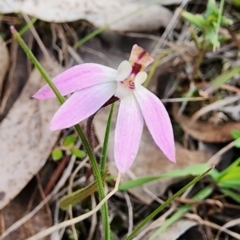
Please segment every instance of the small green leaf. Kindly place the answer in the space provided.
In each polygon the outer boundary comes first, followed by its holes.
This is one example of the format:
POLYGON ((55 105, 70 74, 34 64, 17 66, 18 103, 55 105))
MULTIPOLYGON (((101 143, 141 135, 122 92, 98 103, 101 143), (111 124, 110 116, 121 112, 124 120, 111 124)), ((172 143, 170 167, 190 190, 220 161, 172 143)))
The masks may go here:
POLYGON ((239 194, 229 189, 226 189, 222 188, 221 191, 227 196, 231 198, 237 202, 240 203, 240 198, 239 194))
POLYGON ((238 139, 237 139, 235 143, 235 147, 240 148, 240 138, 238 139))
POLYGON ((219 178, 218 180, 218 184, 220 187, 227 188, 239 188, 240 186, 240 165, 239 167, 240 158, 239 158, 226 169, 221 173, 219 178))
POLYGON ((220 183, 217 185, 221 188, 235 189, 239 189, 240 187, 240 185, 239 180, 227 180, 225 181, 220 183))
POLYGON ((238 130, 232 130, 231 133, 231 137, 232 135, 233 139, 236 139, 240 138, 240 131, 238 130))
POLYGON ((185 168, 185 169, 169 171, 169 172, 162 174, 158 176, 150 176, 139 178, 122 183, 119 187, 119 190, 127 190, 131 188, 137 187, 147 183, 161 178, 174 177, 180 177, 191 176, 189 175, 195 176, 199 175, 203 172, 210 168, 210 166, 206 163, 201 163, 203 164, 199 164, 185 168))
POLYGON ((186 11, 182 11, 181 16, 182 14, 183 19, 184 18, 192 24, 201 29, 204 27, 205 23, 204 17, 202 15, 198 14, 193 14, 186 11))
POLYGON ((217 48, 221 47, 220 46, 220 43, 218 39, 218 34, 217 34, 215 29, 209 26, 205 31, 206 35, 206 37, 210 42, 211 44, 217 48))
POLYGON ((230 19, 223 16, 222 15, 221 24, 221 25, 228 26, 233 24, 233 21, 230 19))
POLYGON ((240 185, 240 167, 235 167, 235 168, 230 171, 229 171, 225 174, 219 179, 219 182, 223 182, 227 180, 238 179, 240 185))
POLYGON ((210 173, 209 171, 209 174, 212 178, 214 182, 218 182, 218 180, 220 176, 220 174, 218 170, 216 169, 212 169, 210 173))
POLYGON ((52 152, 52 158, 55 162, 56 161, 60 160, 63 156, 62 150, 58 148, 55 148, 52 152))
MULTIPOLYGON (((92 194, 97 191, 98 187, 96 181, 85 187, 75 191, 65 196, 60 199, 59 204, 60 208, 64 210, 67 210, 69 206, 74 206, 92 194)), ((104 183, 107 175, 107 170, 102 177, 102 180, 104 183)))
POLYGON ((97 191, 97 183, 95 182, 81 189, 77 190, 70 194, 65 196, 60 199, 59 205, 62 210, 67 210, 69 206, 74 206, 92 194, 97 191))
POLYGON ((76 148, 77 147, 72 147, 70 150, 72 154, 73 155, 79 158, 82 158, 86 156, 86 153, 85 152, 81 150, 76 148))
POLYGON ((215 0, 208 0, 208 1, 205 14, 206 17, 211 17, 209 16, 213 15, 213 13, 217 10, 218 10, 216 6, 216 4, 215 0))
POLYGON ((76 137, 75 135, 70 135, 66 137, 63 142, 63 145, 66 146, 66 147, 71 145, 75 143, 77 138, 76 137))
POLYGON ((232 171, 234 171, 235 168, 239 166, 240 162, 240 158, 237 159, 229 166, 219 174, 219 179, 220 179, 227 174, 232 171))
POLYGON ((191 175, 193 176, 197 176, 201 174, 201 173, 206 171, 206 170, 210 168, 210 165, 206 163, 200 163, 202 164, 198 164, 191 166, 190 166, 186 168, 178 170, 173 170, 169 172, 162 174, 163 177, 183 177, 191 175))
MULTIPOLYGON (((234 68, 233 68, 230 70, 225 72, 220 75, 218 75, 215 79, 211 80, 210 84, 212 85, 212 89, 214 89, 211 91, 215 91, 216 90, 230 79, 240 72, 240 68, 239 66, 234 68)), ((210 93, 209 91, 208 93, 210 93)))
POLYGON ((130 180, 121 184, 120 185, 118 189, 121 191, 123 191, 133 188, 140 186, 141 186, 147 183, 158 179, 162 177, 160 176, 147 176, 149 177, 137 178, 139 179, 130 180))

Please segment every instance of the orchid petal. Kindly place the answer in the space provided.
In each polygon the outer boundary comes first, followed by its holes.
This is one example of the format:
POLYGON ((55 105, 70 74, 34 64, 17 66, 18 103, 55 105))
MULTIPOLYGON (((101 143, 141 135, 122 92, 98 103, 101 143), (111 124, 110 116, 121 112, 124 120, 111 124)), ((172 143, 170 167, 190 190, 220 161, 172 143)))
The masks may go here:
POLYGON ((160 100, 153 94, 148 90, 141 85, 138 90, 134 92, 134 94, 138 102, 140 107, 147 126, 154 140, 158 146, 163 152, 168 159, 175 162, 175 146, 174 142, 173 131, 170 119, 168 114, 164 106, 160 100))
MULTIPOLYGON (((117 75, 117 70, 99 64, 89 63, 83 64, 77 65, 65 71, 57 76, 52 80, 55 85, 59 91, 63 96, 97 84, 114 81, 117 75)), ((49 86, 45 84, 38 92, 33 95, 34 98, 41 99, 54 98, 55 95, 49 86)))
POLYGON ((124 81, 130 74, 132 70, 132 66, 129 61, 125 60, 126 61, 121 62, 117 70, 117 74, 116 81, 124 81))
POLYGON ((125 172, 129 169, 133 162, 136 157, 140 143, 143 127, 143 117, 141 111, 135 98, 133 94, 132 94, 127 97, 121 100, 117 119, 115 135, 115 143, 114 150, 116 166, 121 173, 125 172))
POLYGON ((109 82, 111 83, 104 83, 93 86, 74 93, 59 109, 55 114, 50 124, 50 129, 55 130, 67 128, 79 123, 83 120, 87 118, 99 110, 104 103, 112 97, 117 87, 115 83, 109 82))
POLYGON ((154 61, 154 60, 146 50, 135 44, 132 48, 132 49, 129 60, 132 63, 136 63, 140 65, 144 68, 145 68, 154 61))
POLYGON ((132 90, 131 90, 125 86, 123 85, 125 84, 119 83, 117 89, 115 93, 115 96, 119 98, 120 99, 125 99, 123 98, 127 97, 132 94, 132 90))
POLYGON ((135 87, 138 88, 140 86, 146 81, 147 77, 148 76, 146 72, 142 71, 138 73, 135 78, 135 87))

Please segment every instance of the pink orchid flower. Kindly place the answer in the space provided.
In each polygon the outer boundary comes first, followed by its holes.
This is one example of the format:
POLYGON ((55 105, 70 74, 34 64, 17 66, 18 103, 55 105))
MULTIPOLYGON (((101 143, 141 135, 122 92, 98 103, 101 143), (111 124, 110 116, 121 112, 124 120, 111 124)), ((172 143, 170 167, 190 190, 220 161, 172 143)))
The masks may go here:
MULTIPOLYGON (((117 120, 115 134, 114 152, 116 165, 119 171, 123 173, 129 169, 137 155, 144 124, 144 120, 156 144, 163 152, 169 160, 175 162, 175 147, 172 127, 169 116, 164 106, 159 99, 142 85, 147 78, 147 73, 142 70, 153 62, 153 58, 143 49, 137 45, 134 44, 129 61, 123 61, 119 66, 117 70, 101 65, 93 63, 80 64, 69 69, 54 78, 53 82, 63 96, 73 93, 54 115, 50 125, 50 130, 57 130, 67 128, 72 126, 87 118, 98 111, 113 95, 120 99, 120 105, 117 120)), ((54 94, 48 85, 44 85, 33 97, 39 99, 54 98, 54 94)))

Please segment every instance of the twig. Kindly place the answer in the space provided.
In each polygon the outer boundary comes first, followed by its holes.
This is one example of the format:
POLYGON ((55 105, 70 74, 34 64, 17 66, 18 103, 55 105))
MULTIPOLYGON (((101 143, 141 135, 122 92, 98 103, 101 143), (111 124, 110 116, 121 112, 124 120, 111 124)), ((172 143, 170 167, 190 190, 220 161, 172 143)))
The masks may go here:
POLYGON ((118 174, 115 186, 113 190, 107 195, 106 196, 95 208, 85 214, 82 215, 77 217, 63 222, 47 229, 27 239, 28 240, 38 240, 43 238, 47 236, 53 232, 64 227, 68 227, 69 226, 77 223, 89 217, 93 214, 97 212, 108 199, 112 196, 118 191, 118 187, 120 182, 121 175, 119 172, 118 174))
POLYGON ((127 192, 124 192, 124 197, 125 197, 128 208, 128 235, 132 232, 133 228, 133 209, 132 205, 131 200, 127 192))
POLYGON ((233 147, 234 147, 237 141, 238 140, 235 140, 231 142, 220 150, 210 158, 207 162, 208 164, 213 165, 217 165, 219 163, 220 159, 221 156, 233 147))
POLYGON ((52 60, 47 50, 38 34, 34 26, 30 24, 30 19, 27 14, 22 13, 22 15, 26 22, 29 24, 30 28, 31 31, 40 48, 44 55, 47 60, 50 64, 52 61, 52 60))
MULTIPOLYGON (((95 212, 92 216, 91 222, 91 226, 89 232, 89 234, 87 240, 92 240, 93 238, 94 233, 97 225, 97 215, 95 212)), ((91 195, 92 207, 95 208, 96 206, 96 200, 94 194, 91 195)))
MULTIPOLYGON (((218 240, 219 240, 221 232, 226 230, 228 228, 232 227, 236 225, 240 225, 240 218, 236 219, 235 219, 228 222, 221 227, 218 232, 215 239, 218 240)), ((236 239, 240 239, 240 238, 238 238, 236 239)))
MULTIPOLYGON (((72 191, 74 179, 76 175, 80 170, 86 163, 89 159, 87 156, 85 159, 85 161, 81 162, 76 169, 75 169, 70 178, 68 189, 68 194, 72 193, 72 191)), ((78 239, 77 232, 75 226, 75 225, 70 226, 72 227, 73 235, 74 239, 76 240, 78 239)), ((70 219, 74 218, 73 217, 72 208, 72 206, 69 206, 68 212, 69 214, 70 219)))
POLYGON ((165 40, 169 34, 171 30, 175 27, 177 23, 177 19, 179 18, 180 13, 180 9, 183 9, 188 2, 188 0, 183 0, 180 6, 179 7, 179 11, 176 11, 164 32, 162 35, 161 39, 159 40, 151 54, 151 55, 155 55, 158 49, 161 47, 163 40, 165 40))
POLYGON ((47 184, 44 189, 44 193, 46 197, 51 191, 54 187, 55 184, 64 170, 69 160, 69 156, 65 156, 60 162, 54 172, 51 176, 47 184))
POLYGON ((157 219, 151 223, 150 224, 149 226, 148 226, 136 236, 133 240, 139 240, 143 239, 144 236, 151 230, 157 228, 162 225, 167 218, 174 212, 175 212, 177 207, 175 206, 177 205, 173 205, 173 206, 163 214, 157 219))
MULTIPOLYGON (((218 165, 218 164, 220 160, 220 158, 222 155, 233 147, 235 146, 237 140, 235 140, 233 141, 224 147, 211 157, 207 162, 209 165, 214 165, 214 166, 218 165)), ((186 198, 192 189, 194 187, 192 186, 180 197, 182 198, 186 198)))
MULTIPOLYGON (((153 192, 143 185, 142 188, 144 192, 148 195, 154 200, 158 202, 160 204, 162 204, 164 201, 154 194, 153 192)), ((131 179, 135 179, 137 178, 134 173, 130 170, 129 169, 127 173, 128 175, 131 179)))
POLYGON ((199 224, 211 227, 211 228, 223 231, 224 232, 238 240, 240 240, 240 234, 234 232, 227 229, 228 228, 223 228, 223 226, 220 226, 216 224, 202 219, 202 218, 195 214, 186 214, 185 216, 192 220, 198 221, 199 223, 199 224))
POLYGON ((191 123, 193 123, 198 120, 201 116, 209 112, 220 108, 224 106, 235 102, 240 100, 240 96, 239 94, 234 96, 228 97, 227 97, 224 99, 216 101, 202 108, 196 112, 195 112, 191 118, 191 123))

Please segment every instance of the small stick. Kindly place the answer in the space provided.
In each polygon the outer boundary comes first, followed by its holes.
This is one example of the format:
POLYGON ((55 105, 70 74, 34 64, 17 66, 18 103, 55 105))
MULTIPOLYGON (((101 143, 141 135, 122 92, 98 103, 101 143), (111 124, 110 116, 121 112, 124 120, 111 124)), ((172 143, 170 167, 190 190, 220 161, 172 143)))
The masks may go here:
POLYGON ((38 240, 43 238, 58 230, 59 229, 64 228, 77 223, 89 217, 98 211, 107 200, 115 194, 118 190, 119 185, 120 181, 121 175, 122 174, 118 173, 114 189, 109 193, 106 196, 95 208, 88 212, 82 215, 72 219, 68 220, 44 230, 33 236, 27 239, 28 240, 38 240))

